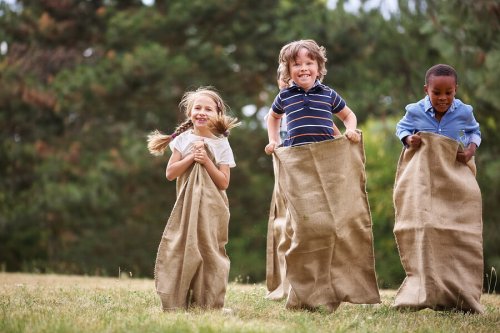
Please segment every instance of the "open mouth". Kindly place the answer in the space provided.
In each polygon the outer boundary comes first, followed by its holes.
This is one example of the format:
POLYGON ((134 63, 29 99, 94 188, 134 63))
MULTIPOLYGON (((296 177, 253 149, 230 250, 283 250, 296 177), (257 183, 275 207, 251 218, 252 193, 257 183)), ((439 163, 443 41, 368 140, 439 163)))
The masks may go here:
POLYGON ((195 121, 200 124, 203 124, 208 122, 208 118, 195 118, 195 121))

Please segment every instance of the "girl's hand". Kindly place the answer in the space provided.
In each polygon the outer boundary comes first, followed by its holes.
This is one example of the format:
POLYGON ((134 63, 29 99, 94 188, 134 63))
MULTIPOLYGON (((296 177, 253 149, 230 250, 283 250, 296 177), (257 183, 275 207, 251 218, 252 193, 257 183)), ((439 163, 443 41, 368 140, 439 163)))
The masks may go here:
POLYGON ((201 148, 205 148, 204 147, 205 144, 203 140, 197 140, 199 141, 194 141, 193 144, 193 152, 197 149, 201 148))
POLYGON ((414 148, 419 148, 421 144, 421 139, 419 135, 415 134, 414 135, 410 135, 405 138, 405 142, 409 147, 414 148))
POLYGON ((278 145, 276 142, 272 141, 266 145, 265 150, 266 154, 270 155, 273 154, 275 149, 278 145))
POLYGON ((193 146, 194 160, 196 162, 200 163, 201 165, 205 165, 209 159, 206 151, 204 145, 202 146, 197 146, 199 147, 193 146))
POLYGON ((361 137, 359 133, 354 130, 350 129, 347 129, 345 133, 345 135, 350 141, 354 143, 358 143, 360 141, 361 137))

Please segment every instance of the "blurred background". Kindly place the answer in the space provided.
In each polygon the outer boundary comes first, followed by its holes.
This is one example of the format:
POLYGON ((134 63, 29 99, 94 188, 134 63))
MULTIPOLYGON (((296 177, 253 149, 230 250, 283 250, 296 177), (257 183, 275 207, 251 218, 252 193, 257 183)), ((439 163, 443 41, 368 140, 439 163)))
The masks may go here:
POLYGON ((483 142, 476 155, 479 182, 483 196, 485 291, 492 290, 496 277, 494 269, 500 267, 500 161, 499 157, 500 131, 500 3, 496 0, 386 0, 307 0, 147 0, 0 0, 0 271, 12 271, 117 276, 121 271, 135 277, 152 277, 157 247, 175 199, 175 182, 166 181, 164 174, 169 155, 156 159, 146 150, 146 135, 155 128, 170 133, 184 117, 177 108, 183 92, 204 85, 214 85, 243 125, 232 132, 230 139, 237 163, 228 192, 231 214, 228 253, 231 260, 231 280, 251 283, 265 281, 266 232, 273 183, 272 159, 263 153, 268 138, 262 120, 278 90, 276 83, 277 58, 281 47, 288 41, 311 38, 327 48, 327 73, 324 82, 341 94, 356 114, 364 135, 367 163, 367 188, 372 212, 377 274, 381 288, 397 288, 404 277, 392 231, 394 223, 392 192, 396 165, 402 146, 394 134, 396 122, 403 116, 405 105, 423 98, 424 72, 435 63, 448 63, 457 69, 459 76, 458 98, 473 106, 483 134, 483 142))

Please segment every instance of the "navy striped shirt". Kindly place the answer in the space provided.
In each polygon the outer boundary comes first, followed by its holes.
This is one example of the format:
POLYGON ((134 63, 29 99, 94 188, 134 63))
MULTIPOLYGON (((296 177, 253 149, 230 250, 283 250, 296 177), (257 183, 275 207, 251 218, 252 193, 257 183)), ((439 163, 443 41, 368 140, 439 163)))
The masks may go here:
POLYGON ((313 87, 306 92, 300 87, 294 84, 288 88, 281 90, 273 102, 272 109, 277 114, 286 114, 287 135, 283 144, 285 146, 295 146, 333 139, 333 114, 341 111, 346 105, 345 101, 334 90, 318 81, 317 80, 313 87))

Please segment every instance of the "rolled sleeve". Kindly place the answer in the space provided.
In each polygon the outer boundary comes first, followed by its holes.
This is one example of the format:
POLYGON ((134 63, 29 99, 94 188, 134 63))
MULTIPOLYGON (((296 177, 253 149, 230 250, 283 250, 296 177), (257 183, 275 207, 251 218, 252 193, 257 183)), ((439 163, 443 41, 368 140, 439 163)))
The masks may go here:
POLYGON ((469 144, 472 143, 476 144, 477 147, 479 147, 481 143, 482 140, 480 135, 479 135, 475 133, 471 135, 469 142, 469 144))

